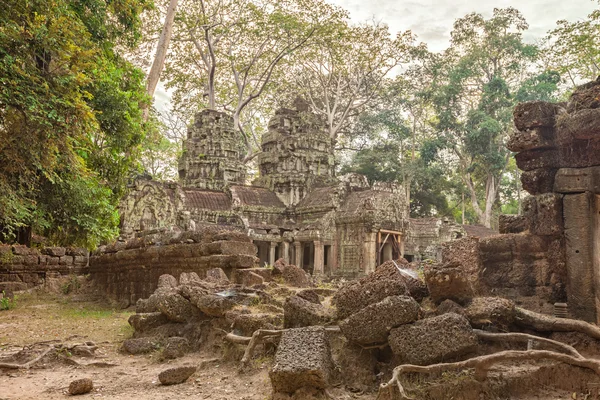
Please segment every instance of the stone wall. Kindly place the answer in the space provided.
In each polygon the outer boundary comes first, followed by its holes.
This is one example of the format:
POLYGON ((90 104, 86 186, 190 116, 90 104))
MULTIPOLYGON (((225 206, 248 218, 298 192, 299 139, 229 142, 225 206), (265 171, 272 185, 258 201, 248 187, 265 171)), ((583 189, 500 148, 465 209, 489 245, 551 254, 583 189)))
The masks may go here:
POLYGON ((59 275, 80 274, 85 273, 85 269, 88 263, 88 253, 87 249, 56 247, 34 248, 18 245, 0 245, 0 291, 13 292, 32 288, 44 284, 47 277, 59 275))
POLYGON ((100 249, 90 257, 89 272, 95 286, 126 307, 135 303, 138 299, 149 297, 157 287, 159 277, 164 274, 178 276, 183 272, 195 272, 202 278, 206 277, 206 271, 212 268, 222 268, 229 277, 234 269, 254 267, 257 263, 256 248, 247 235, 240 232, 215 228, 206 228, 201 231, 170 234, 156 234, 121 242, 100 249))

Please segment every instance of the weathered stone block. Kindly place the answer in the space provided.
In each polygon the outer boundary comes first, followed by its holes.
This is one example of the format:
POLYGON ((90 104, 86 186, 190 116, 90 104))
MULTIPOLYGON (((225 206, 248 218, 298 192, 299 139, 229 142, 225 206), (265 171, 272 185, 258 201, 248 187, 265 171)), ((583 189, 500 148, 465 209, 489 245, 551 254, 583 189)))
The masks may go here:
POLYGON ((575 112, 571 114, 563 114, 558 120, 557 126, 558 132, 558 136, 563 143, 568 143, 574 139, 585 140, 592 139, 600 137, 600 108, 594 109, 586 109, 575 112))
POLYGON ((562 168, 558 170, 554 184, 554 191, 561 193, 582 193, 588 191, 594 193, 600 193, 600 166, 596 167, 582 168, 562 168))
POLYGON ((426 365, 438 362, 448 361, 452 359, 466 354, 475 350, 478 344, 478 340, 466 318, 455 313, 450 313, 418 321, 413 324, 404 325, 391 330, 388 340, 393 353, 400 358, 402 363, 421 365, 426 365))
POLYGON ((212 282, 221 283, 225 283, 225 284, 229 283, 229 280, 223 269, 219 268, 212 268, 214 269, 209 269, 206 273, 206 280, 212 282))
POLYGON ((537 127, 522 131, 514 131, 507 142, 506 147, 513 152, 518 152, 535 149, 544 148, 550 148, 555 147, 554 139, 554 129, 549 127, 537 127))
POLYGON ((211 316, 216 317, 220 317, 224 316, 227 311, 231 309, 235 305, 234 301, 226 297, 224 297, 214 294, 209 294, 204 296, 194 297, 191 298, 192 303, 201 311, 205 314, 211 316))
POLYGON ((563 228, 563 218, 562 195, 553 193, 544 194, 535 196, 535 214, 528 213, 527 216, 529 220, 531 233, 536 235, 549 236, 562 234, 563 228))
POLYGON ((178 358, 184 356, 187 351, 189 351, 189 342, 187 338, 181 337, 168 337, 165 342, 165 346, 163 352, 163 357, 166 359, 173 359, 178 358))
POLYGON ((334 303, 337 307, 339 318, 345 318, 365 307, 369 305, 380 301, 389 296, 404 295, 409 295, 408 287, 401 280, 385 280, 366 282, 362 284, 358 282, 351 283, 341 288, 333 297, 334 303))
POLYGON ((238 331, 241 335, 250 336, 257 330, 262 329, 278 329, 283 327, 283 316, 280 314, 272 314, 260 313, 258 314, 240 314, 235 317, 233 324, 233 330, 238 331))
POLYGON ((153 312, 151 313, 138 313, 134 314, 129 317, 128 322, 134 329, 137 332, 147 332, 157 327, 165 324, 169 322, 165 315, 159 312, 153 312))
POLYGON ((66 253, 66 249, 62 247, 46 247, 41 250, 42 254, 43 254, 56 257, 64 256, 66 253))
POLYGON ((556 175, 557 169, 554 168, 550 169, 536 169, 529 171, 522 171, 520 178, 524 190, 533 195, 552 192, 556 175))
POLYGON ((502 330, 507 330, 514 321, 515 312, 514 314, 515 305, 513 301, 507 299, 496 297, 475 297, 469 305, 464 308, 465 315, 473 326, 478 327, 482 327, 489 326, 490 323, 502 330))
POLYGON ((455 262, 448 264, 436 264, 428 266, 424 269, 425 279, 432 300, 436 303, 449 299, 460 303, 464 303, 470 300, 475 294, 474 288, 467 274, 459 263, 455 262))
POLYGON ((564 196, 564 217, 566 248, 566 264, 568 277, 567 284, 567 292, 569 308, 572 317, 581 319, 591 322, 596 322, 596 305, 594 285, 593 258, 593 245, 592 241, 593 227, 593 216, 592 196, 589 192, 579 194, 569 194, 564 196))
POLYGON ((284 303, 284 328, 293 328, 317 325, 325 325, 332 321, 332 315, 326 308, 319 304, 315 304, 297 296, 289 296, 284 303))
POLYGON ((534 149, 532 150, 526 150, 515 155, 515 158, 518 168, 524 171, 529 171, 537 169, 549 169, 561 167, 561 160, 557 149, 534 149))
POLYGON ((420 307, 418 303, 411 297, 407 296, 391 296, 380 302, 372 304, 355 313, 340 323, 340 328, 342 332, 349 340, 359 344, 366 345, 385 342, 391 329, 404 324, 411 323, 417 320, 420 307))
POLYGON ((306 327, 284 331, 276 353, 273 367, 269 373, 274 392, 292 393, 305 386, 323 389, 328 387, 333 368, 333 364, 325 330, 323 327, 306 327))
POLYGON ((59 265, 73 265, 74 260, 73 256, 61 256, 59 259, 59 265))
POLYGON ((579 140, 575 139, 568 144, 559 147, 559 163, 560 167, 577 168, 583 168, 596 166, 600 166, 600 137, 589 140, 579 140))
POLYGON ((519 233, 523 232, 528 229, 528 222, 525 216, 521 215, 513 215, 501 214, 499 217, 499 231, 501 234, 512 233, 519 233))
POLYGON ((199 314, 198 310, 186 299, 177 293, 170 293, 162 296, 158 299, 157 306, 158 310, 171 321, 176 322, 185 322, 190 320, 199 314))
POLYGON ((556 104, 540 101, 535 101, 531 102, 521 103, 515 107, 513 114, 515 126, 516 126, 518 130, 525 130, 540 127, 553 127, 555 123, 555 118, 560 109, 560 107, 556 104))

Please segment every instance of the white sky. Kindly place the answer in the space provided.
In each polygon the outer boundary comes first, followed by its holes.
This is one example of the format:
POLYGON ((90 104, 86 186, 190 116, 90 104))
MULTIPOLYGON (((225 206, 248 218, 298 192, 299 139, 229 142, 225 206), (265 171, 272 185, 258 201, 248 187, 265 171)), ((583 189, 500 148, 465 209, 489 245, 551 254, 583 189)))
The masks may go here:
POLYGON ((525 40, 533 42, 541 38, 551 29, 555 26, 557 20, 565 19, 571 21, 585 19, 593 10, 599 6, 596 1, 586 0, 437 0, 326 0, 348 10, 353 21, 360 22, 373 18, 388 24, 392 32, 404 31, 409 29, 418 35, 418 40, 427 43, 431 51, 438 51, 447 48, 453 23, 458 18, 462 17, 471 12, 477 12, 487 17, 491 16, 494 8, 505 8, 510 6, 519 10, 529 23, 529 30, 524 33, 525 40))
MULTIPOLYGON (((435 0, 326 0, 348 10, 353 21, 358 22, 374 19, 388 24, 393 34, 401 31, 410 30, 418 36, 418 41, 427 43, 430 51, 439 51, 445 49, 448 45, 451 30, 455 20, 471 12, 478 12, 487 17, 491 16, 494 8, 503 8, 511 6, 519 10, 529 23, 529 28, 524 34, 524 38, 529 42, 534 42, 542 38, 551 29, 556 26, 556 21, 563 19, 573 21, 585 19, 591 12, 599 6, 597 1, 587 0, 435 0)), ((168 109, 169 96, 160 82, 155 95, 155 106, 160 110, 168 109)))

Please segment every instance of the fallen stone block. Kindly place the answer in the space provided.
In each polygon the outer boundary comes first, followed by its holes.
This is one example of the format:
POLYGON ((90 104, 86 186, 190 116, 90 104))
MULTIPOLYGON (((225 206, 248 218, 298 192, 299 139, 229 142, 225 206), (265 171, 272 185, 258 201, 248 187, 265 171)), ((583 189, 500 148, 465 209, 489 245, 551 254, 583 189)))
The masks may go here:
POLYGON ((70 395, 79 395, 88 393, 93 390, 93 381, 89 378, 81 378, 83 379, 78 379, 71 382, 69 386, 68 391, 70 395))
POLYGON ((507 330, 514 320, 515 311, 515 305, 513 301, 504 298, 494 297, 476 297, 464 309, 465 315, 470 322, 472 326, 480 328, 491 325, 493 325, 503 330, 507 330))
POLYGON ((283 327, 283 314, 274 314, 260 313, 258 314, 240 314, 236 316, 232 325, 233 330, 244 336, 251 336, 256 331, 262 329, 279 329, 283 327))
POLYGON ((325 329, 319 326, 285 330, 283 334, 275 356, 274 364, 269 374, 274 392, 292 393, 303 387, 312 387, 318 389, 324 389, 328 387, 333 368, 330 350, 325 329))
POLYGON ((172 289, 178 286, 178 284, 177 279, 173 276, 169 274, 164 274, 159 277, 157 287, 159 289, 172 289))
POLYGON ((432 300, 436 303, 449 299, 457 302, 463 304, 471 299, 475 295, 475 291, 467 273, 466 274, 461 265, 457 262, 428 265, 424 269, 425 280, 432 300))
POLYGON ((138 313, 134 314, 129 317, 128 322, 134 329, 137 332, 147 332, 157 327, 165 324, 169 322, 169 321, 165 315, 159 312, 155 312, 151 313, 138 313))
POLYGON ((217 294, 209 294, 204 296, 199 297, 192 300, 193 304, 201 311, 205 314, 211 316, 216 317, 220 317, 224 316, 226 312, 235 306, 235 302, 231 299, 227 297, 221 296, 217 294))
POLYGON ((366 345, 380 343, 384 343, 391 329, 407 323, 411 323, 417 320, 419 312, 420 306, 412 297, 406 296, 390 296, 380 302, 372 304, 351 315, 351 316, 340 323, 340 328, 343 334, 351 341, 360 344, 366 345))
POLYGON ((303 299, 315 304, 321 304, 321 302, 319 296, 315 290, 311 289, 306 289, 297 293, 297 296, 303 298, 303 299))
MULTIPOLYGON (((406 278, 398 270, 394 264, 381 265, 377 270, 365 277, 357 281, 350 282, 338 290, 333 297, 333 303, 337 308, 339 318, 343 319, 371 304, 376 303, 390 296, 399 296, 411 294, 405 282, 406 278)), ((407 266, 409 262, 405 261, 399 266, 407 266)))
POLYGON ((190 302, 178 293, 171 293, 160 297, 157 303, 157 309, 171 321, 176 322, 186 322, 199 315, 197 308, 193 306, 190 302))
POLYGON ((466 318, 455 313, 449 313, 417 321, 413 324, 404 325, 391 330, 388 340, 393 353, 404 363, 408 364, 425 365, 447 361, 466 354, 475 350, 478 344, 478 340, 466 318))
POLYGON ((184 382, 192 375, 196 372, 196 367, 188 366, 181 366, 179 367, 170 368, 161 372, 158 376, 159 381, 164 385, 170 385, 179 384, 184 382))
POLYGON ((206 279, 207 281, 216 283, 221 284, 229 284, 230 282, 227 276, 224 271, 220 268, 211 268, 213 269, 209 269, 206 273, 206 279))
POLYGON ((332 314, 320 304, 315 304, 297 296, 289 296, 284 303, 284 328, 294 328, 318 325, 324 325, 332 321, 332 314))

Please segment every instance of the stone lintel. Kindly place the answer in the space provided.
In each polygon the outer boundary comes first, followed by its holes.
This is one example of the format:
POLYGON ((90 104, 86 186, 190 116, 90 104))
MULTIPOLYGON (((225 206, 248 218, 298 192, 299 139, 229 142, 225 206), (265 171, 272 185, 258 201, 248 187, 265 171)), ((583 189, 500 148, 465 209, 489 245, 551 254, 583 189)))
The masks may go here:
POLYGON ((563 168, 559 169, 555 177, 554 186, 554 191, 561 193, 581 193, 585 192, 600 193, 600 166, 594 166, 596 167, 580 168, 563 168))

